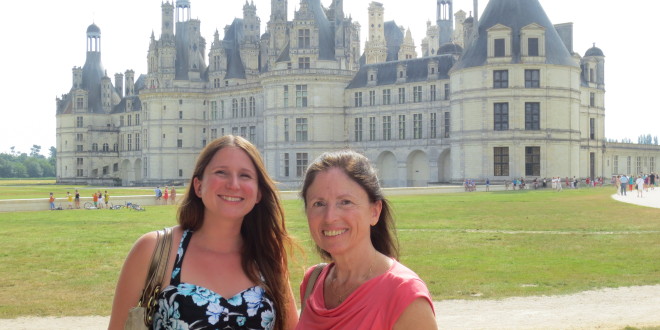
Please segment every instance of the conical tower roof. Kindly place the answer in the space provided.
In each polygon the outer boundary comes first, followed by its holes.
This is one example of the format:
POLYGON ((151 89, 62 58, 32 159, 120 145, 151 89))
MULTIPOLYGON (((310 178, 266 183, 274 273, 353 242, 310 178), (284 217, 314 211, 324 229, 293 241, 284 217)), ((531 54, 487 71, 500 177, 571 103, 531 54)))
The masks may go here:
POLYGON ((547 64, 577 66, 553 25, 546 14, 538 0, 490 0, 478 22, 478 36, 471 44, 467 46, 464 54, 457 64, 455 69, 459 69, 485 65, 487 60, 488 30, 499 23, 512 29, 511 51, 512 55, 512 63, 521 63, 521 50, 520 29, 526 26, 535 23, 545 28, 545 55, 547 64))

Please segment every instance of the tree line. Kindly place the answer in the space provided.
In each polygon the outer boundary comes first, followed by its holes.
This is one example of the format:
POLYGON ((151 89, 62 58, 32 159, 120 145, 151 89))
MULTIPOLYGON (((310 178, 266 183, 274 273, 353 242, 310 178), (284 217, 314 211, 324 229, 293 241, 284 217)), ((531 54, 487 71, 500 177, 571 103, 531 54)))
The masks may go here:
POLYGON ((41 146, 37 145, 33 145, 29 154, 16 151, 12 145, 10 153, 0 153, 0 178, 28 178, 51 177, 55 177, 56 159, 56 147, 50 147, 49 152, 49 158, 40 154, 41 150, 41 146))

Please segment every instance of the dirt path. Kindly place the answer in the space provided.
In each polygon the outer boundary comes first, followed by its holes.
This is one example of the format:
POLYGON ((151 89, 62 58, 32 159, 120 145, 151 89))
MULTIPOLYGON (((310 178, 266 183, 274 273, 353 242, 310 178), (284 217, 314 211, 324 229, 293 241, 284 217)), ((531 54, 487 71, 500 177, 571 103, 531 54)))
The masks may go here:
MULTIPOLYGON (((439 329, 535 329, 622 329, 627 326, 641 327, 646 326, 660 326, 660 285, 630 287, 588 291, 570 295, 556 296, 517 297, 500 300, 451 300, 435 302, 439 329)), ((84 317, 28 317, 13 319, 0 319, 0 329, 50 329, 54 330, 73 329, 99 330, 107 328, 108 317, 96 316, 84 317)))

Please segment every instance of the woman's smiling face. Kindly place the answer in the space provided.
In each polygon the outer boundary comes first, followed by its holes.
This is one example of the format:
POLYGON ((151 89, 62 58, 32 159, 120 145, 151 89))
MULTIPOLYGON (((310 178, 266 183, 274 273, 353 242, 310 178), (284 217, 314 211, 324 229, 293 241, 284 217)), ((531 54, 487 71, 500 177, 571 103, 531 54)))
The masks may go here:
POLYGON ((194 178, 195 193, 202 199, 205 207, 205 217, 218 217, 225 219, 242 220, 244 216, 248 214, 259 201, 261 197, 258 184, 258 176, 255 166, 245 151, 236 147, 224 147, 215 154, 205 169, 202 178, 194 178))
POLYGON ((371 244, 370 237, 370 227, 377 223, 382 205, 380 201, 371 203, 365 190, 357 183, 351 179, 340 168, 331 168, 317 174, 306 193, 306 213, 311 234, 317 245, 322 249, 334 256, 352 251, 358 253, 371 244))

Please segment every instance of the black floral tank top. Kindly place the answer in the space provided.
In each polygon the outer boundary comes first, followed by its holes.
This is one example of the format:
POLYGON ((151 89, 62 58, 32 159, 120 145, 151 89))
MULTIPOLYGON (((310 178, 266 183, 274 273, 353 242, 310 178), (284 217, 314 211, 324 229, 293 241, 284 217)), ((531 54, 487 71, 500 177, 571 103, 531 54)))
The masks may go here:
POLYGON ((158 301, 158 308, 154 314, 153 329, 273 329, 275 321, 275 311, 273 303, 261 286, 255 286, 247 289, 227 299, 208 289, 193 284, 181 283, 180 278, 182 264, 186 249, 194 232, 186 230, 183 234, 172 273, 170 284, 160 293, 158 301))

